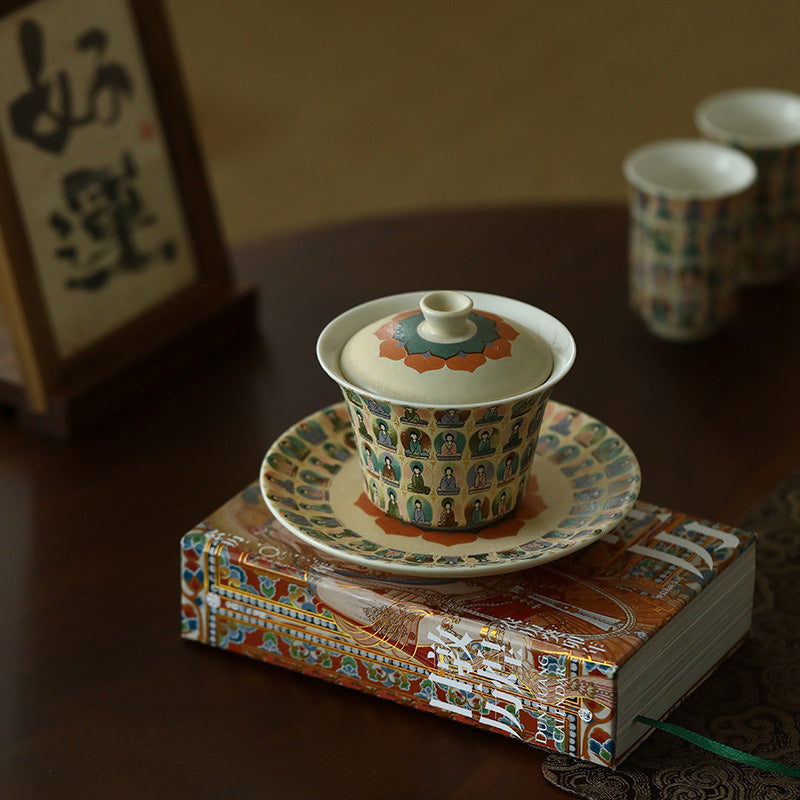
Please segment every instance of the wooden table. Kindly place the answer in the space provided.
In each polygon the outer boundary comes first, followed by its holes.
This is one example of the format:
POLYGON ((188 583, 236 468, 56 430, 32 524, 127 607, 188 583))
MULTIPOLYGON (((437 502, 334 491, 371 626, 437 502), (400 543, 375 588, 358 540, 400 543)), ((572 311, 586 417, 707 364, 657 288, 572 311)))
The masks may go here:
POLYGON ((325 321, 348 307, 379 295, 423 288, 464 288, 510 295, 550 310, 570 327, 578 343, 578 360, 554 397, 598 416, 624 436, 639 456, 643 472, 642 498, 722 521, 733 523, 800 459, 799 284, 746 293, 736 320, 716 339, 696 345, 671 345, 652 338, 626 307, 626 211, 619 207, 504 207, 431 213, 357 222, 274 239, 241 250, 236 257, 242 277, 259 282, 262 294, 261 340, 184 373, 72 445, 47 441, 0 419, 0 526, 4 557, 0 654, 0 793, 3 798, 305 797, 567 797, 542 780, 540 752, 508 740, 302 676, 179 639, 178 541, 182 533, 255 478, 267 444, 298 418, 338 399, 337 389, 315 362, 314 341, 325 321))

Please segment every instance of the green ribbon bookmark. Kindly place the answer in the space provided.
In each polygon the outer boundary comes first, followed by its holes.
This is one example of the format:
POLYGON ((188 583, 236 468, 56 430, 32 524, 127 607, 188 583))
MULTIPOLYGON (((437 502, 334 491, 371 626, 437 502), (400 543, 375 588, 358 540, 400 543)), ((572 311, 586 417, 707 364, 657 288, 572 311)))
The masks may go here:
POLYGON ((679 726, 639 715, 635 717, 635 721, 669 733, 711 752, 731 760, 761 769, 795 778, 800 778, 800 768, 786 765, 755 756, 718 742, 679 726))

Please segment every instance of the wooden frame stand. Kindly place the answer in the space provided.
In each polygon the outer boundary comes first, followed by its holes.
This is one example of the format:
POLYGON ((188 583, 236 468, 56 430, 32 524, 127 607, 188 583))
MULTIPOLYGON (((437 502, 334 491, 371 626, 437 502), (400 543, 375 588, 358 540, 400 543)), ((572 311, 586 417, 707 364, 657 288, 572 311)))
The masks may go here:
POLYGON ((0 0, 0 311, 0 400, 16 409, 23 423, 60 437, 71 436, 163 374, 254 327, 254 292, 234 289, 223 242, 160 0, 0 0))
POLYGON ((93 371, 61 385, 48 395, 46 411, 39 413, 30 410, 22 386, 0 379, 0 406, 16 418, 20 425, 59 440, 72 439, 90 430, 94 424, 101 422, 154 390, 156 386, 190 369, 204 364, 215 355, 228 350, 252 337, 256 328, 258 295, 254 288, 240 289, 221 299, 217 306, 201 316, 188 320, 171 332, 171 338, 157 350, 143 353, 140 358, 116 368, 109 362, 105 372, 93 371))

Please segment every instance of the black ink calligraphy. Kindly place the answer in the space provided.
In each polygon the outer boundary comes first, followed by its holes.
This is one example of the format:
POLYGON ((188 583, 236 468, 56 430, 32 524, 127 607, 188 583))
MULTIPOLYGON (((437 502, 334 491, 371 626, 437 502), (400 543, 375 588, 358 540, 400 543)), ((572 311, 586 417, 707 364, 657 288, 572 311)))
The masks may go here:
POLYGON ((124 153, 121 159, 123 168, 115 171, 108 167, 99 169, 85 168, 71 171, 62 178, 62 190, 68 211, 55 211, 50 217, 49 223, 62 242, 55 252, 56 257, 69 266, 70 272, 65 281, 66 288, 92 291, 102 289, 115 274, 140 272, 157 260, 175 261, 178 246, 173 239, 166 238, 155 248, 148 250, 137 245, 137 233, 156 224, 157 217, 146 210, 144 202, 136 184, 138 171, 131 153, 124 153), (77 243, 78 238, 89 242, 88 246, 80 247, 77 243))
POLYGON ((22 60, 29 85, 28 89, 13 100, 9 108, 11 126, 15 135, 50 153, 59 154, 64 150, 73 129, 95 122, 105 125, 113 125, 121 115, 123 99, 132 97, 133 85, 125 68, 118 63, 104 61, 108 43, 108 35, 99 28, 90 28, 78 37, 75 44, 76 49, 94 59, 94 71, 86 91, 86 98, 81 108, 77 110, 69 73, 59 68, 51 80, 45 78, 45 41, 41 26, 33 20, 24 20, 19 27, 19 41, 22 60))

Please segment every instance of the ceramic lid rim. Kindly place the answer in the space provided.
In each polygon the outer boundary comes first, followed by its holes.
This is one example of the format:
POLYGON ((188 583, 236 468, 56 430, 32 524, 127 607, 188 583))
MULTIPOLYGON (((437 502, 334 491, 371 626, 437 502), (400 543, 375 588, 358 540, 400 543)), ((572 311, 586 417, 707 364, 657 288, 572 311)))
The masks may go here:
MULTIPOLYGON (((317 342, 317 358, 324 371, 338 384, 358 394, 365 394, 388 403, 418 408, 445 409, 454 407, 452 403, 425 403, 377 393, 348 381, 342 374, 339 361, 342 350, 351 337, 365 326, 391 315, 417 308, 421 298, 433 290, 424 290, 386 296, 354 306, 331 320, 320 333, 317 342)), ((552 373, 544 383, 518 394, 496 398, 488 397, 480 401, 456 404, 460 408, 469 409, 515 402, 533 394, 549 390, 565 376, 575 362, 576 348, 574 339, 564 324, 547 312, 524 302, 497 295, 458 289, 472 298, 477 310, 498 314, 508 321, 517 323, 539 335, 550 348, 554 361, 552 373), (533 326, 536 321, 552 333, 548 337, 533 326), (554 340, 558 340, 560 347, 556 349, 554 340)))
POLYGON ((622 162, 622 172, 628 184, 638 190, 656 196, 661 196, 678 201, 704 201, 719 200, 740 195, 750 189, 757 179, 758 171, 753 159, 742 151, 728 145, 697 138, 659 140, 645 144, 631 151, 622 162), (729 187, 722 189, 693 189, 673 187, 656 182, 640 173, 641 161, 663 152, 678 151, 682 148, 700 150, 704 150, 710 155, 724 156, 737 164, 742 171, 742 176, 729 187))
POLYGON ((735 141, 737 146, 753 150, 771 150, 789 148, 800 145, 800 126, 794 133, 754 135, 733 130, 718 123, 711 118, 715 111, 725 106, 741 100, 755 98, 769 98, 800 106, 800 95, 790 91, 765 87, 756 86, 727 90, 711 95, 700 102, 696 107, 694 114, 695 123, 703 135, 711 137, 719 141, 735 141))

